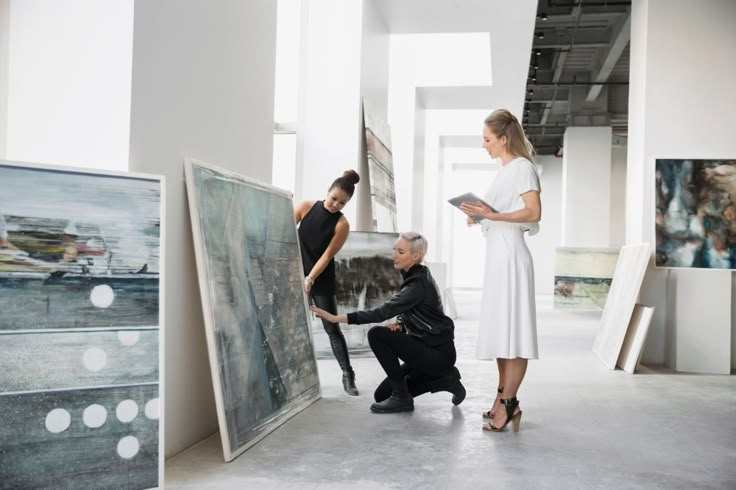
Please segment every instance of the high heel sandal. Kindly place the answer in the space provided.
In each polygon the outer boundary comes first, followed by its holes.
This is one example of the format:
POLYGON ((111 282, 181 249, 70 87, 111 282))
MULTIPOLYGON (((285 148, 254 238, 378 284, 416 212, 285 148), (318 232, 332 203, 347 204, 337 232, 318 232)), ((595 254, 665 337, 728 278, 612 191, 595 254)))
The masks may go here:
POLYGON ((515 433, 519 431, 520 422, 522 411, 515 412, 519 404, 518 398, 514 397, 509 399, 500 399, 501 403, 506 407, 507 419, 501 427, 495 427, 492 422, 483 425, 482 429, 487 431, 498 432, 503 431, 508 423, 513 421, 513 429, 515 433))
MULTIPOLYGON (((495 412, 493 411, 493 407, 495 407, 495 399, 492 407, 489 411, 485 412, 482 413, 483 418, 489 419, 493 419, 495 416, 495 412)), ((503 387, 499 387, 497 391, 499 395, 503 393, 503 387)))

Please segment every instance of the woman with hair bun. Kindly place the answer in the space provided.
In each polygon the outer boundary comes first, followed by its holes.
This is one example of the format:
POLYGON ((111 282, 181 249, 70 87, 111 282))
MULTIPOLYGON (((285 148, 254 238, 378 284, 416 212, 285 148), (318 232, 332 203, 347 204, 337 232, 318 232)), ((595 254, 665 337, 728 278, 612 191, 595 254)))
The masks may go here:
MULTIPOLYGON (((343 246, 348 237, 350 228, 348 221, 341 211, 354 194, 355 186, 361 179, 355 170, 346 170, 341 177, 335 179, 329 188, 325 201, 302 201, 295 208, 294 214, 297 225, 302 259, 305 277, 305 288, 315 305, 324 310, 337 315, 335 268, 334 257, 343 246)), ((351 366, 346 341, 338 324, 327 321, 323 317, 322 323, 329 338, 333 353, 343 372, 342 380, 344 390, 350 395, 355 396, 359 394, 355 384, 355 374, 351 366)))

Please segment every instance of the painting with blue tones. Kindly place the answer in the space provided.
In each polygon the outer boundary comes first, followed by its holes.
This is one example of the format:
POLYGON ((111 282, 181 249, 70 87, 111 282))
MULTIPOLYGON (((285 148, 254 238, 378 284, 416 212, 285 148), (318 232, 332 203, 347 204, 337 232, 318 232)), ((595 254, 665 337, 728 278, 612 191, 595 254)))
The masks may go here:
POLYGON ((207 341, 224 455, 226 461, 230 461, 320 397, 318 373, 309 328, 309 319, 291 194, 223 169, 198 162, 187 161, 186 179, 207 341))
POLYGON ((736 269, 736 160, 709 160, 657 159, 655 179, 656 219, 656 254, 655 263, 657 267, 723 269, 736 269))
POLYGON ((162 485, 159 419, 159 352, 161 259, 161 177, 94 171, 0 161, 0 400, 0 489, 51 488, 101 488, 142 489, 162 485))

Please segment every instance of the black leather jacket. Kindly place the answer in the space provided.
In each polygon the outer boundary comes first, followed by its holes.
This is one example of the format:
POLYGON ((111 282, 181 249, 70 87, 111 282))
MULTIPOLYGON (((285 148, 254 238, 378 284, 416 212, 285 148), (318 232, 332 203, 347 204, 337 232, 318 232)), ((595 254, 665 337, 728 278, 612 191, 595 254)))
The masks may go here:
POLYGON ((349 324, 378 323, 397 316, 397 321, 407 334, 418 338, 430 346, 435 346, 450 342, 454 339, 454 322, 444 314, 440 295, 436 283, 427 267, 417 264, 406 272, 401 271, 402 279, 399 292, 382 305, 372 309, 353 312, 347 314, 349 324))

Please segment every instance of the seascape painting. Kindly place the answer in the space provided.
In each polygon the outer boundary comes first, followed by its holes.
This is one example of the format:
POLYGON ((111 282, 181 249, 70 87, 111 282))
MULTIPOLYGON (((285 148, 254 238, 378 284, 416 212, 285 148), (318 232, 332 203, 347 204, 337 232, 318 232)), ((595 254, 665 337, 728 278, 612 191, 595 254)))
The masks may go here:
POLYGON ((363 106, 365 141, 370 183, 371 201, 373 216, 373 230, 377 232, 398 232, 395 187, 394 181, 393 158, 391 149, 390 128, 386 122, 374 118, 373 113, 364 101, 363 106))
POLYGON ((736 160, 709 160, 657 159, 655 167, 655 203, 656 209, 655 226, 656 244, 655 263, 656 267, 723 269, 736 269, 736 160))
POLYGON ((209 354, 225 461, 230 461, 320 397, 318 373, 309 328, 309 319, 292 200, 289 193, 204 163, 188 161, 186 165, 186 180, 209 354))
POLYGON ((557 247, 555 259, 555 281, 553 303, 555 309, 598 310, 603 310, 607 299, 619 253, 618 249, 595 248, 557 247))
POLYGON ((159 423, 159 353, 161 257, 161 177, 106 173, 0 161, 0 346, 0 410, 5 420, 0 426, 0 489, 52 488, 62 481, 67 488, 100 488, 141 489, 159 487, 162 482, 159 423))
MULTIPOLYGON (((347 241, 335 257, 336 273, 336 294, 338 314, 377 307, 386 302, 394 294, 399 291, 401 280, 400 272, 394 268, 392 257, 394 242, 399 238, 397 233, 350 232, 347 241)), ((372 355, 367 338, 367 333, 373 324, 357 325, 340 324, 345 337, 350 355, 355 357, 372 355)), ((334 358, 328 337, 320 320, 313 316, 312 330, 317 358, 334 358)))

